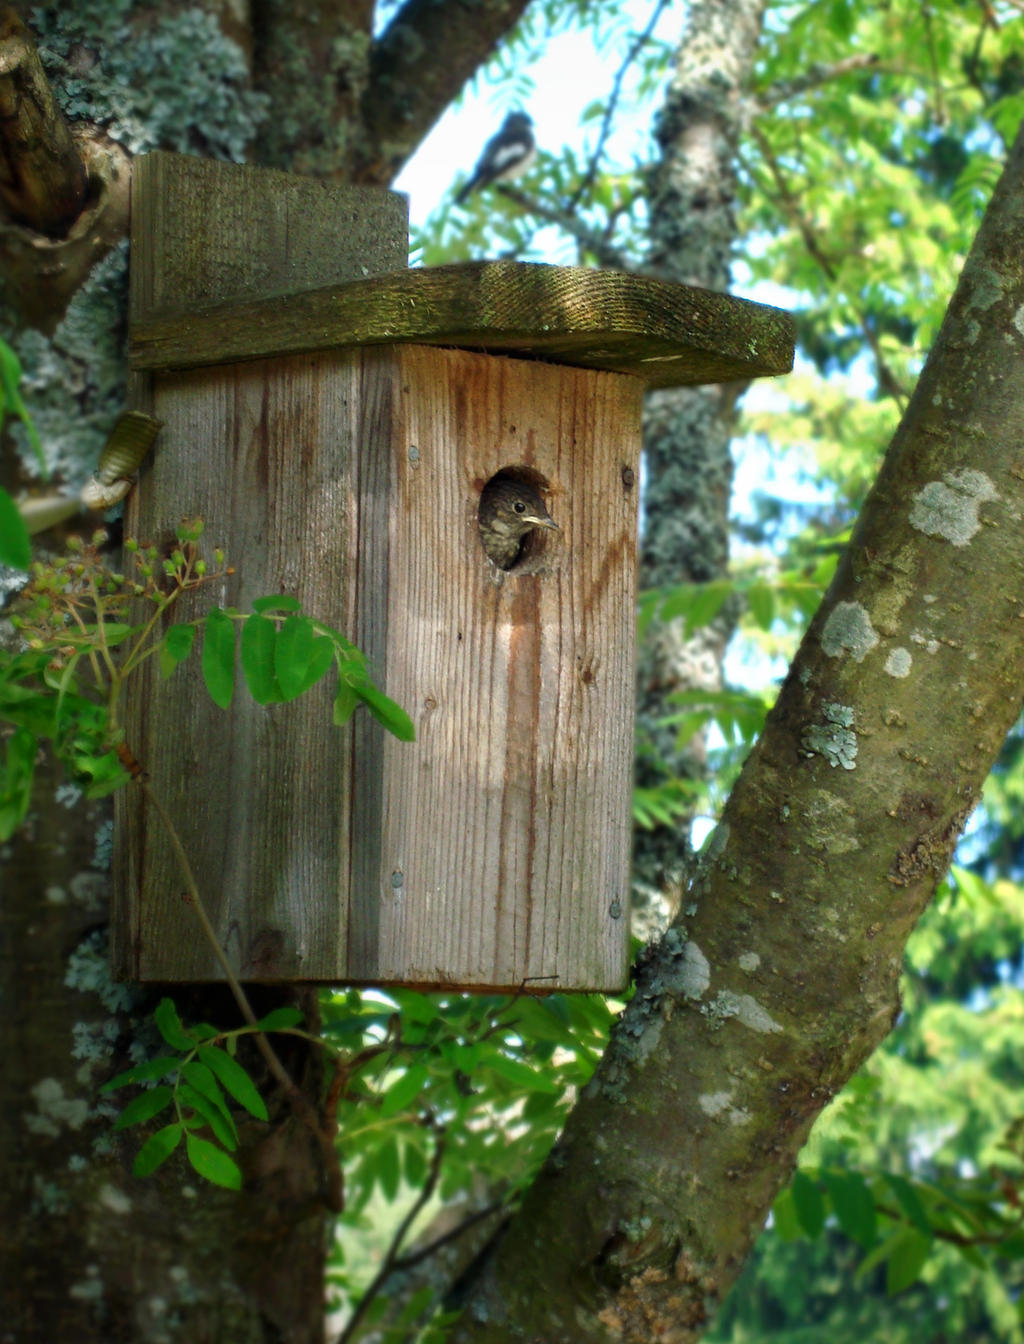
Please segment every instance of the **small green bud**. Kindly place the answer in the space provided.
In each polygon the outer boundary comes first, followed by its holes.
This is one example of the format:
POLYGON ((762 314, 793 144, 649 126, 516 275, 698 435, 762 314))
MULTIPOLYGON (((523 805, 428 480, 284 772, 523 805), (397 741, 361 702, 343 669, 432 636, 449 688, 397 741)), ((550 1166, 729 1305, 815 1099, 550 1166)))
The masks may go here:
POLYGON ((132 554, 136 553, 139 549, 138 541, 134 538, 126 538, 123 542, 123 549, 132 554))
POLYGON ((205 575, 207 571, 207 566, 205 560, 199 559, 195 565, 195 571, 198 576, 201 577, 205 575))

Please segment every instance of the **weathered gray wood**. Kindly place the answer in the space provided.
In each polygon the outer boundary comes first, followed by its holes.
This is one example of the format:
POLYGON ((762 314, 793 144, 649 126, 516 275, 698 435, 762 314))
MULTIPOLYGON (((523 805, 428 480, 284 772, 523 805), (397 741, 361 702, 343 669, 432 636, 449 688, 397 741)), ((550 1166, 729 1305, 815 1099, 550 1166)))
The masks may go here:
MULTIPOLYGON (((352 734, 331 729, 331 688, 325 683, 292 704, 258 707, 242 687, 228 713, 214 706, 202 684, 198 658, 195 654, 165 682, 152 659, 136 674, 127 697, 126 738, 174 820, 222 944, 242 979, 328 979, 338 975, 338 947, 345 939, 341 876, 348 863, 348 806, 352 734)), ((358 356, 328 355, 186 373, 155 380, 153 410, 165 423, 149 475, 138 495, 129 527, 132 534, 162 542, 182 516, 203 516, 208 547, 223 546, 236 573, 193 593, 174 610, 178 621, 200 616, 216 605, 251 610, 253 598, 285 592, 299 598, 307 610, 343 630, 353 629, 352 584, 356 547, 353 483, 358 356)), ((119 859, 128 921, 114 920, 114 963, 121 974, 145 980, 188 981, 220 977, 215 962, 182 895, 182 876, 161 823, 135 789, 121 792, 119 859)))
POLYGON ((297 292, 297 287, 248 301, 200 308, 176 303, 170 310, 171 293, 140 309, 132 333, 131 361, 134 368, 152 370, 193 367, 324 348, 401 342, 442 345, 533 357, 576 366, 628 373, 655 387, 732 380, 787 372, 792 368, 795 328, 792 317, 782 310, 705 290, 617 272, 513 262, 475 262, 373 276, 369 279, 297 292))
MULTIPOLYGON (((194 659, 164 683, 151 662, 133 684, 128 738, 177 825, 219 936, 240 978, 372 981, 496 987, 619 989, 626 973, 636 498, 642 384, 628 377, 420 347, 390 347, 186 372, 156 379, 154 409, 166 424, 138 517, 142 535, 165 536, 181 514, 203 513, 210 545, 224 543, 237 573, 194 595, 179 620, 221 604, 247 609, 254 597, 284 591, 361 643, 383 685, 414 716, 418 741, 406 745, 385 734, 363 709, 346 728, 331 727, 328 685, 291 705, 256 707, 243 690, 228 715, 209 703, 194 659), (506 467, 530 468, 544 477, 560 532, 548 534, 518 571, 498 572, 480 546, 475 513, 485 480, 506 467)), ((197 936, 174 856, 156 818, 138 812, 127 828, 131 923, 117 938, 119 969, 137 979, 177 981, 218 978, 212 955, 197 936)))
POLYGON ((267 169, 160 151, 136 158, 132 171, 132 257, 130 310, 133 324, 161 310, 191 311, 202 305, 259 296, 286 288, 305 289, 405 267, 408 254, 408 201, 398 193, 338 184, 267 169))
MULTIPOLYGON (((127 740, 179 820, 204 893, 237 966, 246 978, 318 978, 337 963, 340 855, 347 854, 347 815, 338 804, 336 827, 306 833, 322 814, 306 804, 325 779, 345 778, 350 741, 322 732, 328 710, 322 700, 258 710, 243 692, 228 716, 211 705, 193 664, 164 684, 149 665, 130 689, 125 712, 127 740), (304 886, 331 894, 323 903, 287 903, 304 886), (281 874, 290 870, 295 886, 282 885, 281 874)), ((159 381, 135 374, 132 403, 167 421, 139 485, 126 501, 125 534, 166 545, 182 515, 202 515, 212 545, 223 545, 239 573, 230 583, 197 594, 192 613, 274 592, 294 592, 342 629, 351 628, 354 613, 344 605, 351 528, 351 361, 328 358, 277 363, 266 387, 260 365, 159 381)), ((405 198, 384 191, 352 188, 286 174, 161 152, 136 159, 132 185, 131 313, 172 301, 188 304, 257 293, 289 284, 316 285, 403 265, 407 255, 405 198)), ((183 980, 212 978, 218 973, 180 896, 181 884, 159 823, 136 789, 117 793, 112 960, 115 973, 128 978, 183 980)))
POLYGON ((353 866, 349 889, 351 943, 344 978, 487 987, 622 989, 627 968, 637 488, 642 385, 636 378, 412 345, 365 352, 367 413, 360 438, 360 546, 356 636, 386 678, 387 691, 414 716, 418 741, 405 745, 386 735, 366 715, 358 722, 354 762, 353 866), (511 467, 540 473, 559 532, 539 534, 523 566, 503 574, 485 556, 476 526, 480 492, 492 474, 511 467))

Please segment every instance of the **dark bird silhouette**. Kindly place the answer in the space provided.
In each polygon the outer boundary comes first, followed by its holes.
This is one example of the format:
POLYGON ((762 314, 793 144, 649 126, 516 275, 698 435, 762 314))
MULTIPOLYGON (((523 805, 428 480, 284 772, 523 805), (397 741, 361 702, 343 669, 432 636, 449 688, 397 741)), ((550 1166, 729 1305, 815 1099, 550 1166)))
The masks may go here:
POLYGON ((524 481, 498 476, 487 484, 482 493, 479 508, 479 531, 484 550, 493 563, 503 570, 510 570, 521 556, 525 539, 530 532, 537 528, 557 529, 558 525, 551 517, 540 495, 534 487, 524 481))
POLYGON ((500 129, 487 143, 471 176, 455 197, 455 204, 461 204, 470 193, 494 181, 512 178, 524 171, 534 159, 536 150, 531 118, 525 112, 517 111, 509 113, 500 129))

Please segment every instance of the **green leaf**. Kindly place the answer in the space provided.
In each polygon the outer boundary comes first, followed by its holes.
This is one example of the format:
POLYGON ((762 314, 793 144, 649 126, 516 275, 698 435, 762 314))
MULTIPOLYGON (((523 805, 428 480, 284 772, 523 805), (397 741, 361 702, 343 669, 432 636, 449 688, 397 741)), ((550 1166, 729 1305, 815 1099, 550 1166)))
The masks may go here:
POLYGON ((23 422, 28 439, 37 459, 43 479, 49 478, 49 471, 39 437, 20 393, 19 386, 22 375, 21 365, 14 350, 4 342, 0 340, 0 429, 5 414, 15 415, 23 422))
POLYGON ((149 1081, 155 1081, 177 1071, 181 1064, 180 1058, 176 1056, 161 1056, 142 1062, 119 1074, 100 1087, 100 1093, 105 1094, 131 1084, 138 1084, 149 1081))
POLYGON ((344 679, 339 678, 338 688, 334 699, 332 713, 332 721, 335 726, 344 726, 350 719, 359 701, 351 687, 344 679))
POLYGON ((931 1237, 931 1227, 923 1204, 913 1184, 905 1178, 894 1173, 886 1173, 885 1179, 894 1193, 905 1216, 918 1231, 927 1236, 931 1237))
POLYGON ((381 1191, 389 1202, 394 1200, 400 1186, 401 1178, 401 1155, 397 1137, 392 1133, 379 1147, 373 1163, 373 1172, 381 1191))
POLYGON ((259 1020, 257 1025, 262 1031, 267 1032, 279 1031, 299 1026, 304 1019, 304 1012, 294 1007, 283 1006, 272 1010, 259 1020))
MULTIPOLYGON (((112 647, 121 643, 133 633, 136 628, 123 622, 105 621, 102 626, 103 642, 112 647)), ((99 629, 97 625, 86 625, 85 629, 90 635, 99 629)))
POLYGON ((954 864, 950 869, 950 874, 955 880, 958 891, 969 904, 987 906, 997 909, 1002 905, 1000 899, 989 883, 970 870, 954 864))
POLYGON ((193 623, 172 625, 166 631, 160 648, 160 673, 163 678, 169 677, 180 663, 187 658, 194 644, 197 628, 193 623))
POLYGON ((762 581, 758 581, 751 584, 747 591, 747 599, 749 611, 758 626, 765 631, 770 630, 775 614, 775 599, 773 591, 770 585, 762 581))
POLYGON ((241 1188, 241 1173, 237 1165, 231 1157, 216 1145, 189 1132, 186 1136, 186 1150, 189 1161, 195 1171, 211 1183, 230 1189, 237 1190, 241 1188))
POLYGON ((306 689, 305 678, 307 667, 312 654, 314 637, 313 621, 309 618, 299 615, 289 615, 277 632, 273 648, 274 670, 281 691, 286 699, 293 699, 306 689))
POLYGON ((141 1178, 149 1175, 161 1165, 179 1145, 183 1132, 183 1127, 178 1121, 164 1127, 148 1138, 134 1160, 132 1171, 135 1176, 141 1178))
POLYGON ((419 1096, 428 1081, 428 1069, 421 1064, 410 1068, 403 1074, 384 1092, 380 1114, 385 1118, 397 1114, 411 1106, 419 1096))
POLYGON ((371 683, 367 682, 352 686, 353 693, 363 702, 378 721, 399 740, 408 742, 415 741, 415 728, 407 713, 397 704, 371 683))
POLYGON ((275 673, 275 647, 277 640, 277 627, 273 621, 257 613, 247 618, 243 626, 241 640, 241 663, 247 686, 254 699, 262 705, 280 702, 285 698, 275 673))
POLYGON ((199 1060, 208 1067, 231 1096, 256 1118, 265 1121, 269 1118, 267 1109, 252 1079, 241 1065, 224 1051, 215 1046, 201 1045, 198 1049, 199 1060))
POLYGON ((170 1104, 174 1095, 174 1090, 170 1086, 162 1085, 145 1091, 128 1103, 119 1114, 115 1122, 115 1129, 123 1129, 135 1124, 143 1123, 151 1119, 170 1104))
POLYGON ((202 655, 202 672, 207 689, 215 704, 224 709, 228 708, 232 699, 234 686, 235 636, 233 620, 223 611, 215 607, 208 614, 205 621, 202 655))
POLYGON ((790 1242, 800 1239, 803 1232, 796 1210, 791 1187, 786 1187, 776 1198, 772 1207, 773 1222, 776 1230, 783 1241, 790 1242))
POLYGON ((801 1226, 809 1238, 818 1239, 825 1225, 825 1204, 819 1185, 803 1171, 797 1170, 794 1174, 791 1185, 795 1210, 801 1226))
POLYGON ((205 1063, 195 1057, 184 1062, 181 1069, 181 1074, 189 1083, 193 1087, 209 1099, 226 1108, 226 1103, 220 1086, 212 1072, 205 1063))
POLYGON ((403 1148, 403 1168, 405 1181, 413 1188, 420 1186, 426 1178, 428 1167, 427 1157, 422 1148, 414 1141, 407 1141, 403 1148))
POLYGON ((480 1065, 498 1075, 519 1089, 526 1092, 538 1091, 551 1093, 562 1091, 561 1085, 546 1070, 534 1069, 519 1061, 511 1059, 497 1052, 480 1065))
POLYGON ((31 563, 31 549, 28 531, 20 512, 12 497, 4 490, 0 488, 0 563, 16 569, 28 571, 31 563))
POLYGON ((688 634, 710 623, 718 613, 725 602, 735 590, 735 584, 730 580, 715 580, 702 584, 696 585, 697 590, 687 613, 686 625, 688 634))
POLYGON ((278 632, 274 652, 274 667, 281 690, 287 699, 293 699, 307 691, 327 672, 335 658, 335 646, 331 640, 314 634, 314 622, 305 616, 288 616, 278 632))
POLYGON ((160 1002, 154 1012, 154 1022, 166 1042, 176 1050, 191 1051, 195 1045, 194 1039, 185 1032, 173 1001, 165 996, 160 1002))
POLYGON ((877 1223, 873 1198, 869 1187, 863 1177, 855 1172, 822 1170, 821 1176, 826 1186, 840 1226, 845 1233, 865 1249, 869 1249, 874 1243, 877 1235, 877 1223))
POLYGON ((896 1232, 888 1243, 889 1249, 886 1265, 886 1289, 891 1296, 904 1290, 916 1281, 931 1251, 932 1239, 912 1227, 905 1227, 896 1232))
POLYGON ((301 612, 301 604, 299 600, 289 595, 273 595, 255 599, 252 604, 254 612, 261 613, 276 611, 301 612))
POLYGON ((3 758, 0 770, 0 840, 5 841, 10 838, 26 816, 31 800, 36 756, 38 748, 37 736, 26 727, 18 726, 3 745, 3 758))
POLYGON ((216 1098, 205 1094, 189 1083, 181 1082, 178 1091, 179 1105, 191 1108, 211 1129, 216 1139, 225 1149, 234 1150, 238 1144, 237 1131, 221 1094, 216 1098))

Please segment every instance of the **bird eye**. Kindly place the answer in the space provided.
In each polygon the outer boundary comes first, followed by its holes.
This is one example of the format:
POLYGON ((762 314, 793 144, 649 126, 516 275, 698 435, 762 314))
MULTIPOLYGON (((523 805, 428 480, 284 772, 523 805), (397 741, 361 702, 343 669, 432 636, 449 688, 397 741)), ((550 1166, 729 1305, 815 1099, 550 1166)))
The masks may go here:
POLYGON ((521 500, 516 500, 513 504, 513 510, 518 514, 523 514, 526 510, 526 504, 521 500))

